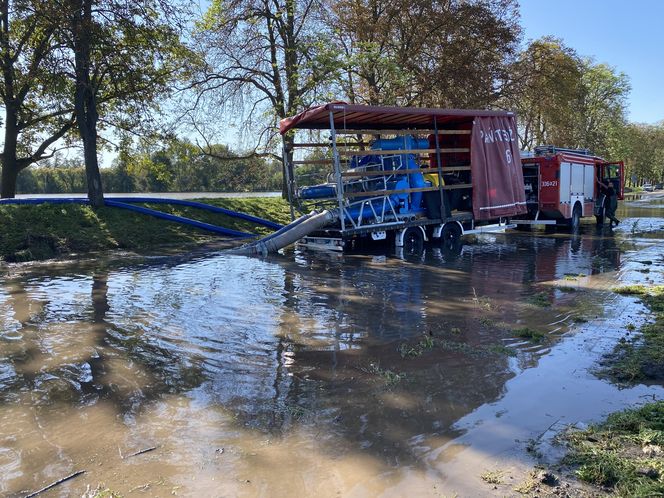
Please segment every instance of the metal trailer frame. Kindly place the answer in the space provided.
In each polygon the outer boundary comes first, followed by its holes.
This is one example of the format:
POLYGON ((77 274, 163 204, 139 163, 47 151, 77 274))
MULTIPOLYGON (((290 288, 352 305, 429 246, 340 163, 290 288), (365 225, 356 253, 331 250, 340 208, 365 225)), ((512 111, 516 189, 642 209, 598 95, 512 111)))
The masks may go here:
MULTIPOLYGON (((388 232, 395 231, 395 247, 403 247, 407 229, 418 228, 425 242, 432 238, 440 238, 445 226, 450 226, 456 236, 501 232, 508 228, 514 228, 507 218, 499 218, 496 223, 476 224, 472 211, 451 213, 446 192, 455 189, 467 189, 472 192, 472 183, 444 185, 443 173, 470 172, 470 165, 443 167, 442 155, 448 153, 470 153, 470 148, 441 148, 439 138, 440 134, 459 135, 471 135, 471 129, 439 129, 437 119, 433 117, 428 128, 413 128, 403 127, 384 129, 373 128, 361 129, 350 128, 338 129, 335 123, 334 108, 329 108, 329 128, 319 125, 309 128, 302 126, 298 128, 328 130, 331 134, 329 144, 317 142, 311 143, 293 143, 293 148, 320 147, 330 145, 332 153, 331 161, 337 196, 308 201, 314 205, 324 203, 333 204, 339 211, 340 227, 329 228, 300 240, 298 244, 303 247, 336 251, 343 251, 348 240, 361 236, 368 236, 375 240, 385 240, 388 232), (338 135, 349 135, 433 135, 435 139, 435 148, 394 150, 362 149, 368 143, 343 144, 347 149, 341 152, 338 135), (345 158, 361 155, 372 155, 379 156, 383 165, 385 159, 394 160, 412 154, 419 156, 424 154, 435 157, 436 167, 395 169, 387 170, 383 168, 373 171, 344 171, 345 158), (401 214, 390 197, 396 194, 438 191, 440 196, 441 218, 416 217, 411 214, 401 214), (400 176, 415 172, 438 174, 438 186, 414 187, 387 191, 387 179, 391 176, 400 176), (350 192, 346 189, 352 183, 343 181, 351 178, 382 183, 384 188, 367 191, 350 192), (360 210, 356 221, 350 212, 355 206, 360 210), (370 221, 362 219, 365 210, 369 213, 370 221), (348 146, 357 146, 359 150, 349 151, 348 146)), ((328 160, 292 161, 284 165, 292 220, 295 219, 295 209, 301 210, 302 206, 296 191, 297 184, 295 166, 302 164, 330 164, 328 160)), ((500 111, 455 111, 470 121, 477 114, 500 114, 500 111)), ((284 161, 292 157, 284 147, 284 161)))

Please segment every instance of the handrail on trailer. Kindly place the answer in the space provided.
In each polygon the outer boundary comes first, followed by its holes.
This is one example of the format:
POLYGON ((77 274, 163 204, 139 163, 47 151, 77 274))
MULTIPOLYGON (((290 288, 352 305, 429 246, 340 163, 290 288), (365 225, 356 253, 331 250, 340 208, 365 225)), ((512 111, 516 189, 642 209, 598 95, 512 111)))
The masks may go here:
MULTIPOLYGON (((472 188, 472 184, 444 185, 443 172, 459 172, 472 170, 469 165, 442 167, 441 153, 467 153, 471 150, 466 147, 441 148, 439 142, 439 134, 458 135, 470 135, 472 130, 438 130, 438 123, 433 119, 433 129, 371 130, 359 130, 337 129, 334 120, 334 112, 329 112, 329 128, 331 135, 328 143, 314 142, 309 146, 316 147, 331 146, 333 159, 291 160, 292 165, 306 164, 310 165, 323 164, 332 164, 334 168, 336 199, 340 213, 344 211, 345 200, 361 197, 384 196, 439 190, 441 198, 441 212, 447 218, 451 214, 444 191, 448 190, 472 188), (342 160, 347 157, 367 156, 408 155, 432 155, 436 154, 437 168, 411 168, 387 170, 361 171, 343 171, 341 167, 342 160), (390 190, 385 189, 359 192, 347 192, 343 178, 377 178, 398 175, 407 175, 413 173, 438 173, 438 186, 390 190), (385 134, 401 136, 429 134, 433 132, 437 148, 417 149, 393 149, 348 150, 347 147, 364 147, 371 144, 363 141, 347 143, 337 141, 337 134, 351 134, 355 135, 366 134, 380 135, 385 134), (343 146, 347 150, 340 150, 343 146)), ((294 176, 290 180, 289 199, 291 204, 300 197, 295 194, 294 176)), ((341 231, 345 230, 345 216, 340 216, 341 231)), ((292 147, 305 148, 308 144, 299 142, 292 147)), ((320 203, 334 198, 327 197, 319 199, 320 203)), ((369 198, 363 200, 370 203, 369 198)))
MULTIPOLYGON (((433 129, 391 129, 393 130, 385 129, 363 130, 345 129, 337 130, 337 135, 343 134, 362 135, 368 135, 377 134, 381 135, 386 134, 398 135, 427 134, 432 134, 437 130, 433 129)), ((448 130, 438 130, 438 134, 443 135, 470 135, 472 130, 462 130, 464 129, 457 130, 452 129, 448 130)))
MULTIPOLYGON (((369 156, 374 155, 378 156, 383 155, 407 155, 430 154, 437 153, 439 150, 435 149, 394 149, 390 150, 384 149, 377 149, 354 151, 341 151, 339 155, 346 156, 369 156)), ((442 153, 466 153, 471 150, 468 148, 446 148, 439 151, 442 153)))
MULTIPOLYGON (((360 192, 347 192, 343 194, 345 198, 363 197, 386 195, 390 195, 404 193, 411 193, 433 191, 438 191, 441 186, 436 187, 432 186, 433 187, 419 187, 403 189, 393 190, 362 191, 360 192)), ((472 188, 472 184, 454 184, 452 185, 443 185, 441 190, 451 190, 468 188, 472 188)))
MULTIPOLYGON (((432 149, 378 149, 354 151, 345 150, 339 152, 336 140, 336 132, 334 122, 334 114, 330 111, 331 142, 333 149, 333 162, 337 179, 337 196, 340 212, 344 214, 343 200, 359 197, 369 197, 374 196, 388 198, 390 208, 394 211, 392 203, 387 196, 399 194, 434 191, 440 191, 441 201, 441 209, 444 209, 445 217, 449 216, 450 212, 444 190, 451 190, 443 184, 441 153, 468 153, 470 148, 451 148, 441 149, 439 144, 437 124, 434 119, 434 128, 436 148, 432 149), (436 153, 437 168, 412 168, 387 170, 384 175, 374 175, 379 176, 404 175, 410 172, 422 173, 424 169, 434 169, 438 176, 438 187, 420 187, 392 190, 381 190, 357 192, 344 192, 343 181, 344 174, 341 170, 341 156, 348 157, 377 155, 375 156, 394 155, 400 156, 411 155, 431 154, 436 153)), ((391 134, 400 135, 403 133, 394 133, 400 130, 376 130, 371 134, 391 134)), ((425 130, 412 130, 402 135, 420 135, 425 134, 425 130)), ((345 231, 345 216, 340 216, 342 233, 345 231)), ((451 188, 471 188, 471 184, 463 184, 451 188)), ((462 131, 466 134, 470 134, 470 130, 445 130, 450 132, 462 131)), ((373 211, 373 202, 365 199, 370 205, 373 211)), ((383 212, 385 207, 383 202, 383 212)))
MULTIPOLYGON (((307 143, 304 142, 300 143, 293 143, 292 146, 294 148, 308 148, 327 147, 331 146, 331 142, 315 142, 307 143)), ((344 146, 351 145, 361 147, 366 147, 372 145, 368 142, 355 142, 351 144, 347 144, 342 142, 337 145, 344 146)))
MULTIPOLYGON (((430 128, 422 127, 394 129, 378 129, 378 127, 363 129, 337 128, 342 124, 335 121, 335 113, 329 108, 326 120, 328 125, 317 128, 330 130, 329 142, 316 141, 311 143, 297 142, 292 144, 291 152, 296 148, 319 147, 329 146, 332 150, 332 159, 307 159, 290 160, 290 166, 286 168, 286 174, 290 173, 290 188, 288 193, 291 206, 295 203, 300 205, 301 210, 303 198, 298 195, 294 165, 322 165, 331 164, 333 168, 335 188, 333 197, 325 197, 311 200, 315 206, 323 206, 335 198, 340 212, 344 212, 344 207, 349 207, 348 200, 365 197, 358 202, 369 202, 369 198, 412 193, 434 191, 439 190, 441 198, 440 202, 441 214, 448 218, 450 214, 449 202, 444 192, 448 190, 473 188, 471 183, 444 185, 443 174, 450 172, 470 172, 472 167, 466 165, 442 167, 442 154, 465 153, 471 152, 469 147, 441 147, 439 141, 440 135, 471 135, 472 131, 468 129, 438 129, 439 122, 433 118, 430 128), (431 158, 435 154, 436 167, 411 168, 359 171, 343 171, 343 167, 349 157, 368 156, 404 156, 417 155, 421 159, 427 155, 431 158), (360 178, 377 180, 395 175, 409 175, 416 173, 438 173, 438 185, 430 187, 417 187, 393 190, 384 189, 358 192, 353 190, 349 191, 350 185, 344 184, 344 179, 360 178), (359 135, 422 136, 432 134, 435 139, 436 148, 387 149, 364 149, 372 143, 364 140, 359 135), (349 141, 342 139, 338 135, 357 135, 349 141)), ((345 231, 345 217, 341 216, 339 221, 345 231)))
MULTIPOLYGON (((415 168, 411 169, 387 170, 348 171, 342 173, 342 177, 357 177, 380 176, 390 176, 396 174, 402 175, 404 174, 420 172, 421 173, 433 173, 438 172, 438 168, 415 168)), ((468 166, 455 166, 442 168, 443 172, 448 171, 452 172, 457 171, 470 171, 472 167, 468 166)))

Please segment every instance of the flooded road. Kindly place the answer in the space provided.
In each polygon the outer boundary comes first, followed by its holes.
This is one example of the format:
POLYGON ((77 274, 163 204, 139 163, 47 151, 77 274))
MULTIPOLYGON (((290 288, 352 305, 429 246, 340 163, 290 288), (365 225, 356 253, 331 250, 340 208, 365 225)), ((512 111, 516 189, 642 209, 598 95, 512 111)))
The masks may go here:
POLYGON ((44 496, 79 496, 99 486, 130 496, 479 496, 493 491, 479 476, 494 469, 517 472, 536 462, 534 455, 547 444, 549 434, 565 425, 595 420, 612 411, 664 396, 662 386, 617 387, 592 375, 600 356, 625 335, 628 324, 639 326, 646 318, 643 307, 632 298, 614 294, 608 289, 621 283, 664 282, 664 202, 651 196, 626 202, 618 214, 623 221, 614 231, 583 224, 581 236, 540 232, 498 235, 469 241, 452 254, 429 246, 422 257, 403 259, 384 251, 369 255, 333 255, 292 251, 263 260, 216 253, 12 266, 0 273, 0 496, 23 496, 78 471, 86 472, 46 492, 44 496))

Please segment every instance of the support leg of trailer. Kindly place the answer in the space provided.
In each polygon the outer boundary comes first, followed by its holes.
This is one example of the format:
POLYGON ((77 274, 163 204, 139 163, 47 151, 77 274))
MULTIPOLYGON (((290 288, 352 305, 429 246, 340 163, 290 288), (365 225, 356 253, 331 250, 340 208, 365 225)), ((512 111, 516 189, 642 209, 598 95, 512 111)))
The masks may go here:
POLYGON ((336 132, 334 120, 334 114, 331 110, 329 114, 333 160, 337 189, 337 199, 339 208, 341 229, 343 234, 345 227, 345 219, 343 201, 343 183, 341 173, 340 157, 337 149, 336 140, 336 132))
POLYGON ((441 210, 440 217, 444 219, 449 217, 451 213, 447 193, 443 190, 444 183, 442 169, 442 161, 439 140, 437 121, 435 117, 433 119, 434 126, 436 154, 436 159, 438 172, 439 189, 441 201, 441 210))

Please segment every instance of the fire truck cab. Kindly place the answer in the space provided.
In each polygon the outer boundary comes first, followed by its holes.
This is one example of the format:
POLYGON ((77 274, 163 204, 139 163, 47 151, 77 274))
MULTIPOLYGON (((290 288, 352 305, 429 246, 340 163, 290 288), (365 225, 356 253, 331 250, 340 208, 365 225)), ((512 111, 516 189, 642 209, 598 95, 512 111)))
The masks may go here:
POLYGON ((620 199, 624 199, 624 167, 622 162, 608 162, 601 158, 592 155, 587 149, 566 149, 549 146, 536 147, 533 157, 522 157, 523 173, 528 213, 521 219, 514 219, 510 221, 520 226, 538 225, 560 225, 567 226, 574 230, 578 229, 582 217, 595 216, 598 224, 604 223, 605 200, 600 183, 612 184, 620 199))

